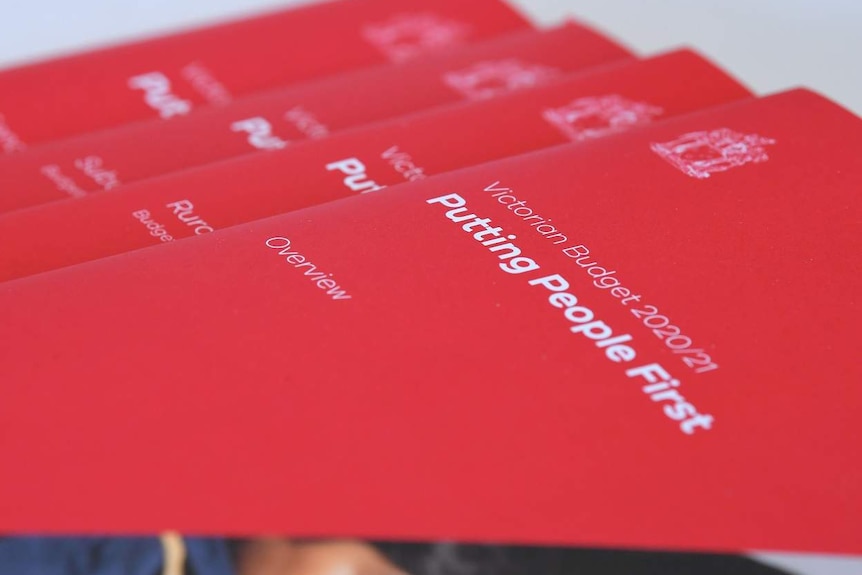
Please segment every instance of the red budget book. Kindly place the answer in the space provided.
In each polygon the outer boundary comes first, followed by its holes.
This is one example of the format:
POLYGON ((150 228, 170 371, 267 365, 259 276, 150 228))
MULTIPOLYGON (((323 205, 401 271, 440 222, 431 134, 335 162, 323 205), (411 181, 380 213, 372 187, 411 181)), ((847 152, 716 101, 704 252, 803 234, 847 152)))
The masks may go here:
POLYGON ((0 529, 18 532, 154 532, 168 527, 190 533, 322 535, 739 551, 765 549, 860 554, 860 402, 862 366, 858 360, 860 211, 862 127, 858 118, 813 93, 801 90, 718 107, 584 145, 563 146, 247 224, 207 236, 0 285, 1 458, 8 473, 0 474, 0 529))
POLYGON ((222 105, 243 94, 385 62, 403 61, 432 49, 453 46, 531 27, 502 0, 434 0, 337 0, 311 4, 233 22, 120 45, 0 71, 0 153, 23 150, 26 146, 144 119, 180 117, 206 105, 222 105))
POLYGON ((748 91, 719 69, 691 51, 680 51, 642 61, 632 60, 484 102, 470 103, 408 116, 277 151, 248 156, 122 187, 115 192, 99 193, 77 200, 68 200, 6 214, 0 220, 0 279, 9 279, 206 233, 233 225, 332 200, 375 191, 390 186, 516 154, 573 141, 583 142, 667 117, 749 96, 748 91))
POLYGON ((133 124, 44 145, 0 159, 0 211, 53 200, 82 197, 93 191, 114 191, 125 183, 257 151, 281 150, 301 140, 323 138, 335 131, 444 104, 487 99, 513 90, 529 88, 563 78, 566 73, 632 56, 629 52, 599 34, 572 23, 552 30, 520 32, 455 50, 444 50, 403 65, 381 66, 254 95, 165 123, 157 120, 133 124))

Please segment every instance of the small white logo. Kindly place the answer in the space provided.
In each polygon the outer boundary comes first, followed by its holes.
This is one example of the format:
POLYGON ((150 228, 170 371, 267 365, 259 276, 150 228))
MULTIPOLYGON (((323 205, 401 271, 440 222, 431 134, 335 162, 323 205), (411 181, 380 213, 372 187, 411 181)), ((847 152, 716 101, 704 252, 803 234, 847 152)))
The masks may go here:
POLYGON ((462 23, 443 19, 431 13, 399 15, 385 22, 366 25, 362 32, 364 38, 395 62, 404 62, 426 51, 461 43, 467 38, 471 28, 462 23))
POLYGON ((446 84, 469 99, 478 100, 492 98, 515 90, 531 88, 541 84, 549 82, 561 76, 561 71, 545 66, 525 63, 514 59, 481 62, 465 69, 446 73, 443 78, 446 84))
POLYGON ((273 150, 285 148, 289 143, 274 135, 272 126, 265 118, 259 117, 254 117, 235 122, 231 126, 231 130, 235 132, 245 132, 248 136, 248 141, 250 145, 257 149, 264 150, 273 150))
POLYGON ((711 174, 721 172, 750 163, 766 162, 769 158, 765 146, 776 144, 775 140, 754 134, 738 133, 726 128, 721 128, 716 130, 687 133, 669 142, 651 144, 651 149, 686 175, 699 179, 709 178, 711 174))
POLYGON ((608 95, 599 97, 587 97, 578 99, 563 107, 545 110, 542 116, 572 141, 578 142, 605 136, 639 125, 648 123, 665 112, 662 108, 645 103, 628 100, 618 95, 608 95))

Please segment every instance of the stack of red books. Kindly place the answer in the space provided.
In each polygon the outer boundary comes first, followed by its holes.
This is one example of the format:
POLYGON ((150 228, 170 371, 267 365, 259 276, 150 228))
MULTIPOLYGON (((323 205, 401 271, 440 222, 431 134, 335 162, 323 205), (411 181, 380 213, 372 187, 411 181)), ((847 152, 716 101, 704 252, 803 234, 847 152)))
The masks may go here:
POLYGON ((643 57, 575 21, 539 30, 501 0, 336 0, 0 71, 0 484, 0 574, 391 575, 734 574, 785 573, 745 557, 754 550, 859 555, 862 551, 860 387, 862 120, 809 89, 758 96, 690 48, 643 57))

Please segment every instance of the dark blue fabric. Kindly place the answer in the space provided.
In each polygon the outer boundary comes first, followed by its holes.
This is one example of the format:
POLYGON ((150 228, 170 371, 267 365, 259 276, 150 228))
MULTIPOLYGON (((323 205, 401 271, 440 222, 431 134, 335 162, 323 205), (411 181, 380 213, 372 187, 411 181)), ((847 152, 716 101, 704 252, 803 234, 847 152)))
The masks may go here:
MULTIPOLYGON (((161 575, 163 564, 163 550, 159 538, 42 537, 9 537, 0 539, 0 575, 161 575)), ((186 538, 185 542, 187 554, 186 575, 235 575, 227 541, 218 539, 186 538)))

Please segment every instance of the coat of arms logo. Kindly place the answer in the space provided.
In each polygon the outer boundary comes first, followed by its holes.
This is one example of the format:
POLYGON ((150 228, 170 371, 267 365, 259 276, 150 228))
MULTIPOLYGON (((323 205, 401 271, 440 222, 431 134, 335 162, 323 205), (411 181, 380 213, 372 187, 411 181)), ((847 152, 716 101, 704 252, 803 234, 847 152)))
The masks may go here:
POLYGON ((375 46, 395 62, 404 62, 426 51, 461 43, 467 38, 470 28, 466 24, 450 20, 444 20, 432 13, 421 13, 419 14, 402 14, 384 22, 367 25, 363 30, 363 37, 370 43, 375 46))
POLYGON ((446 73, 443 80, 451 87, 466 97, 473 100, 479 100, 491 98, 516 90, 530 88, 552 81, 562 75, 559 70, 547 66, 525 63, 515 59, 507 59, 495 61, 487 61, 478 63, 465 69, 446 73))
POLYGON ((687 133, 674 140, 668 142, 651 144, 651 149, 686 175, 699 179, 707 179, 714 173, 722 172, 750 163, 766 162, 769 158, 765 147, 776 144, 775 140, 754 134, 744 134, 724 128, 714 130, 687 133))
POLYGON ((546 110, 543 114, 544 118, 559 129, 572 141, 578 142, 609 135, 639 125, 648 123, 665 112, 662 108, 645 103, 629 100, 618 95, 609 95, 597 97, 586 97, 575 100, 564 107, 546 110))

